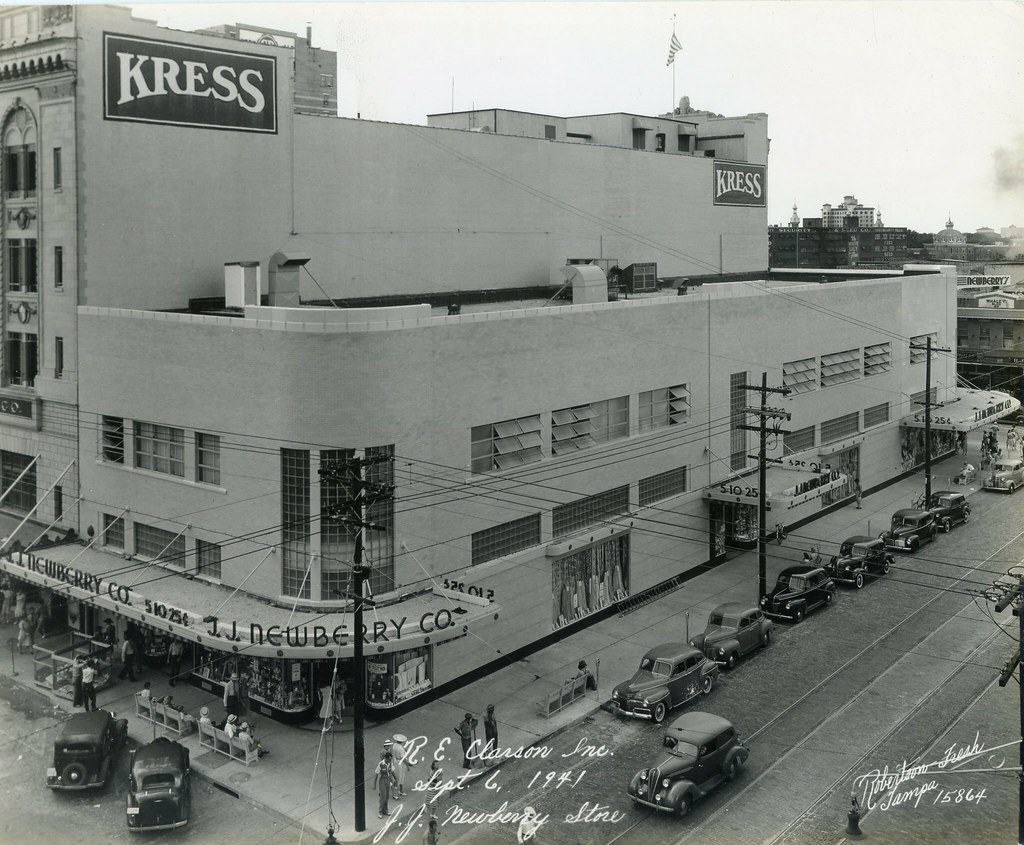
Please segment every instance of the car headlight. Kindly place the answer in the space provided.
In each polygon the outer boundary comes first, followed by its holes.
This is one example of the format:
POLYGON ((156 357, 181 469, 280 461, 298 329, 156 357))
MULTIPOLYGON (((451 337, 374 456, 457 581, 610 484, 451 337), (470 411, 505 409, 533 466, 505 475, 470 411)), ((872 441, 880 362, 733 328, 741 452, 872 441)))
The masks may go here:
POLYGON ((649 698, 645 697, 643 700, 643 705, 646 706, 644 707, 649 706, 649 698))
POLYGON ((725 650, 724 648, 720 648, 717 650, 719 655, 723 655, 725 654, 725 650))
POLYGON ((645 770, 640 773, 640 780, 643 781, 647 779, 648 775, 647 771, 645 770))
POLYGON ((670 786, 670 782, 667 778, 662 780, 662 787, 667 788, 670 786))
POLYGON ((785 607, 787 610, 791 608, 792 604, 792 602, 786 602, 785 607))

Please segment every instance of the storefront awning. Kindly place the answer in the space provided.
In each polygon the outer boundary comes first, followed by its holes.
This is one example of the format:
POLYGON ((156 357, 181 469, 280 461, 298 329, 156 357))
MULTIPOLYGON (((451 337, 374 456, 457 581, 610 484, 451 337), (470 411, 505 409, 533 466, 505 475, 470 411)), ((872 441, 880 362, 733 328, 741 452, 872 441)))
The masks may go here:
MULTIPOLYGON (((970 432, 996 422, 999 418, 1009 415, 1020 408, 1021 401, 1002 391, 980 390, 958 388, 954 392, 955 398, 940 404, 932 405, 930 409, 930 426, 932 430, 945 431, 970 432)), ((922 407, 900 421, 901 426, 913 428, 925 428, 925 414, 922 407)))
MULTIPOLYGON (((73 544, 45 548, 37 553, 8 552, 0 560, 0 571, 42 587, 51 588, 70 597, 212 649, 255 656, 323 659, 353 656, 354 614, 335 611, 282 608, 229 588, 185 577, 166 569, 73 544)), ((363 610, 365 656, 403 650, 450 640, 466 635, 470 624, 499 615, 500 606, 486 599, 438 587, 363 610)))
MULTIPOLYGON (((767 510, 787 510, 823 495, 846 484, 848 478, 838 471, 824 468, 821 464, 786 458, 786 464, 769 466, 766 471, 767 510)), ((757 505, 759 500, 758 477, 756 473, 711 486, 705 490, 705 498, 716 501, 757 505)))

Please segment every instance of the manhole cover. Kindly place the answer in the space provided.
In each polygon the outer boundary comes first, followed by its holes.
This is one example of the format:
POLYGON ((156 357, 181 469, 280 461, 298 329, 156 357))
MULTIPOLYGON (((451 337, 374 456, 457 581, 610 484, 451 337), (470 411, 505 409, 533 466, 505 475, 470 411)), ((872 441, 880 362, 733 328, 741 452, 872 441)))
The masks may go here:
POLYGON ((245 782, 249 780, 252 776, 247 772, 240 772, 232 775, 229 778, 230 781, 235 784, 240 784, 245 782))

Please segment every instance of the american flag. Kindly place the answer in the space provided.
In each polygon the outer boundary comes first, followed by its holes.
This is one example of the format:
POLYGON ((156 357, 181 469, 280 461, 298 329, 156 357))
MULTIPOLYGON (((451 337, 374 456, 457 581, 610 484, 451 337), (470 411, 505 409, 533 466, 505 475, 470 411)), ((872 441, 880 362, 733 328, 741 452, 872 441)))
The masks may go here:
POLYGON ((670 46, 666 66, 671 65, 674 61, 674 57, 677 51, 681 50, 681 44, 673 31, 670 43, 670 46))

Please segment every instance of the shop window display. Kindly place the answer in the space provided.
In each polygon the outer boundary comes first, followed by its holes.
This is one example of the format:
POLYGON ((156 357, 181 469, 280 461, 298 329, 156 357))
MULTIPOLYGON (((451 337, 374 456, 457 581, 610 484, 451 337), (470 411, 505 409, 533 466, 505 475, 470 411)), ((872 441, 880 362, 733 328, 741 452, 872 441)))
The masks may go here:
POLYGON ((276 718, 305 714, 312 708, 310 661, 270 658, 248 657, 225 658, 220 654, 207 652, 195 672, 202 679, 207 679, 221 685, 228 680, 234 671, 240 675, 240 696, 243 700, 248 699, 250 710, 276 718))
POLYGON ((557 559, 552 566, 553 630, 575 621, 629 596, 629 547, 628 536, 610 539, 573 554, 557 559))
POLYGON ((53 691, 58 695, 69 700, 73 700, 73 683, 72 679, 74 659, 79 656, 90 657, 96 662, 96 673, 94 685, 97 691, 109 687, 111 683, 111 661, 112 647, 108 643, 94 641, 87 635, 73 631, 49 638, 33 646, 34 668, 34 680, 37 685, 53 691))
POLYGON ((431 688, 432 684, 431 657, 430 646, 418 648, 396 653, 377 655, 366 660, 367 672, 367 703, 371 706, 389 706, 406 700, 431 688))

